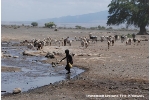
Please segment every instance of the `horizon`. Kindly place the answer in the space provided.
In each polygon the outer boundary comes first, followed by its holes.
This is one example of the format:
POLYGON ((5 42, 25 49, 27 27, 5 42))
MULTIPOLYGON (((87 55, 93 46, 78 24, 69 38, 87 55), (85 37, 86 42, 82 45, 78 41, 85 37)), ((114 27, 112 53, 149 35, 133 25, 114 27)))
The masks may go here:
MULTIPOLYGON (((89 28, 94 27, 98 27, 98 25, 103 26, 106 28, 112 27, 114 29, 121 29, 126 27, 126 26, 122 24, 117 26, 118 25, 113 25, 109 26, 105 25, 101 25, 98 23, 56 23, 57 25, 57 27, 74 28, 75 28, 76 25, 78 25, 82 27, 89 28)), ((2 23, 1 21, 1 25, 14 25, 18 26, 16 25, 21 26, 23 24, 26 26, 29 26, 27 25, 31 26, 31 23, 25 23, 27 24, 22 23, 2 23)), ((132 29, 130 30, 135 29, 139 30, 139 28, 135 27, 132 25, 130 25, 132 26, 128 28, 129 30, 132 29)), ((43 27, 44 25, 44 23, 38 23, 38 27, 43 27)), ((146 28, 149 32, 149 28, 147 27, 146 28)))

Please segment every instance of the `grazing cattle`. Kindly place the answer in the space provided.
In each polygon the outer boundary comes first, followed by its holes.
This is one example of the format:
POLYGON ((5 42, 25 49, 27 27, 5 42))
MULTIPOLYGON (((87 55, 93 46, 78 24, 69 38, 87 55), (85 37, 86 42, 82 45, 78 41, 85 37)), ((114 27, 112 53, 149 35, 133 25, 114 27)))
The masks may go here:
POLYGON ((105 37, 106 36, 101 36, 100 39, 101 37, 101 42, 103 42, 105 37))
POLYGON ((141 40, 138 39, 137 42, 138 40, 137 45, 139 45, 141 40))
POLYGON ((126 42, 126 45, 131 45, 131 39, 129 37, 126 42))
POLYGON ((89 46, 90 42, 91 43, 90 39, 86 39, 86 40, 89 46))
POLYGON ((115 42, 118 38, 118 35, 113 36, 115 37, 115 42))
POLYGON ((113 36, 111 36, 111 40, 115 40, 115 37, 113 36))
POLYGON ((85 48, 89 47, 88 46, 88 42, 86 40, 85 42, 85 48))
POLYGON ((49 37, 48 38, 47 37, 45 41, 47 46, 51 46, 52 39, 49 37))
POLYGON ((75 38, 75 41, 77 41, 77 37, 75 36, 74 40, 75 38))
POLYGON ((134 38, 133 40, 135 44, 136 40, 136 39, 134 38))
POLYGON ((129 39, 129 45, 131 45, 131 39, 129 39))
POLYGON ((56 46, 58 45, 60 48, 62 40, 60 39, 55 39, 57 38, 53 39, 52 38, 51 43, 56 46))
POLYGON ((29 43, 29 41, 27 40, 25 40, 21 43, 26 44, 24 43, 29 43))
POLYGON ((112 42, 109 41, 107 41, 108 47, 109 50, 110 44, 112 42))
POLYGON ((60 48, 61 42, 61 40, 58 40, 58 44, 60 48))
POLYGON ((84 39, 83 37, 85 48, 87 48, 90 42, 89 40, 88 42, 86 36, 84 39))
POLYGON ((123 35, 121 37, 121 43, 123 43, 124 42, 126 37, 123 35))
POLYGON ((35 48, 36 47, 37 47, 39 42, 40 41, 35 39, 33 43, 35 48))
POLYGON ((30 44, 27 44, 27 48, 31 49, 35 47, 34 46, 32 43, 28 43, 30 44))
POLYGON ((81 46, 84 47, 84 42, 85 41, 81 40, 81 46))
POLYGON ((64 41, 63 37, 60 41, 61 41, 62 47, 64 44, 64 43, 63 39, 64 41))
POLYGON ((37 51, 38 50, 42 49, 45 44, 45 41, 36 40, 36 38, 33 44, 34 47, 37 47, 37 51))
POLYGON ((111 36, 106 36, 104 37, 108 40, 106 41, 109 41, 111 42, 111 36))
POLYGON ((70 47, 71 46, 72 40, 67 40, 67 45, 68 43, 70 47))
POLYGON ((93 36, 91 32, 89 35, 89 37, 92 41, 92 42, 96 41, 97 43, 97 36, 93 36))
POLYGON ((90 42, 86 37, 85 38, 81 38, 81 46, 84 47, 84 45, 86 49, 87 48, 90 42))
POLYGON ((56 39, 54 39, 52 40, 54 45, 57 45, 58 40, 56 39))
POLYGON ((111 40, 112 46, 114 46, 114 40, 111 40))
POLYGON ((43 47, 42 43, 38 43, 38 45, 37 50, 41 50, 43 47))

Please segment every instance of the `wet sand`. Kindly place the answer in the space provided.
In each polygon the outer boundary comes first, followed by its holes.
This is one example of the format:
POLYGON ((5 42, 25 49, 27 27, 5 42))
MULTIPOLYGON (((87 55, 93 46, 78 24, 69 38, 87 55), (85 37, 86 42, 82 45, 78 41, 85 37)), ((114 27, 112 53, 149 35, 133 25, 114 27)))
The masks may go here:
MULTIPOLYGON (((17 99, 24 100, 56 100, 60 99, 69 100, 89 100, 93 98, 87 97, 87 95, 105 95, 105 97, 98 97, 96 99, 105 100, 118 100, 123 99, 131 100, 135 99, 140 100, 148 100, 149 96, 149 86, 148 88, 149 80, 149 41, 141 41, 140 45, 135 44, 127 45, 127 46, 119 40, 120 41, 116 41, 114 46, 110 46, 109 51, 107 48, 107 41, 102 42, 98 41, 97 43, 91 43, 88 48, 84 48, 80 47, 80 41, 73 41, 72 46, 63 46, 57 47, 59 46, 45 46, 38 54, 44 55, 48 52, 54 52, 62 53, 62 55, 56 55, 57 59, 61 60, 64 56, 64 49, 69 49, 71 53, 73 53, 76 55, 73 57, 74 61, 74 66, 79 66, 77 67, 87 70, 76 78, 48 85, 28 91, 20 94, 12 95, 11 94, 2 96, 2 100, 13 100, 17 99), (134 96, 138 96, 141 95, 141 97, 132 97, 134 96), (115 95, 117 97, 108 97, 115 95)), ((66 29, 59 29, 59 31, 54 31, 53 29, 41 28, 28 28, 22 27, 17 29, 11 28, 2 27, 1 31, 3 32, 1 37, 2 41, 7 41, 14 40, 21 41, 26 40, 30 40, 34 38, 41 39, 45 38, 49 36, 53 38, 60 38, 69 36, 71 38, 82 36, 87 36, 91 32, 98 36, 114 34, 119 34, 137 33, 132 31, 115 31, 118 33, 106 33, 109 31, 92 30, 88 30, 66 29)), ((145 37, 138 36, 136 38, 145 39, 145 37)), ((44 62, 50 62, 54 61, 50 59, 44 62)), ((61 63, 65 65, 65 60, 61 63)))

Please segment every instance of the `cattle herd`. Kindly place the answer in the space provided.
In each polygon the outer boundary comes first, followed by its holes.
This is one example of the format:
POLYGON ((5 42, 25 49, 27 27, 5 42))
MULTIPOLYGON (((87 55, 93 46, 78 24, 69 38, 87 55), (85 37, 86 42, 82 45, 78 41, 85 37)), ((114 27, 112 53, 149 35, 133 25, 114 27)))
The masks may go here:
POLYGON ((70 38, 69 36, 65 38, 58 39, 49 37, 45 38, 42 40, 39 39, 25 40, 22 42, 21 42, 23 45, 27 45, 27 48, 31 49, 36 48, 37 50, 41 50, 43 47, 44 46, 60 46, 58 47, 63 46, 72 46, 72 42, 78 41, 82 44, 78 46, 86 48, 90 45, 88 44, 94 44, 98 42, 99 41, 101 42, 105 41, 108 43, 105 45, 108 45, 108 50, 110 46, 114 46, 115 42, 120 40, 121 43, 125 43, 125 45, 131 45, 132 42, 136 43, 137 41, 137 45, 139 44, 141 40, 134 38, 136 37, 128 38, 127 35, 115 35, 103 36, 97 37, 99 36, 93 36, 92 32, 91 34, 90 32, 89 37, 80 37, 74 36, 76 37, 70 38))

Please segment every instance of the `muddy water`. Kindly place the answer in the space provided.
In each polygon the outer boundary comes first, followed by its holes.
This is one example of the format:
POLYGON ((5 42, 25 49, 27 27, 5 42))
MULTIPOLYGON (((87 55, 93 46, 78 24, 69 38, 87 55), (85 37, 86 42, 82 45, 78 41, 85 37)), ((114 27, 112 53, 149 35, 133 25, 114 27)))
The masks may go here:
POLYGON ((41 86, 48 85, 48 84, 57 82, 63 80, 72 78, 85 71, 74 66, 71 70, 71 74, 66 74, 65 66, 61 65, 55 66, 57 67, 52 67, 51 64, 43 63, 42 64, 42 60, 44 60, 48 59, 43 56, 24 56, 23 57, 22 52, 27 48, 23 46, 12 46, 12 44, 17 44, 17 42, 13 42, 15 41, 8 43, 2 43, 2 47, 1 49, 4 55, 10 55, 10 57, 5 57, 1 59, 1 66, 12 67, 16 67, 21 68, 21 71, 17 72, 2 72, 1 75, 1 91, 7 91, 0 94, 8 93, 12 93, 12 91, 14 88, 18 88, 18 87, 22 89, 22 91, 28 91, 29 89, 33 89, 41 86))

